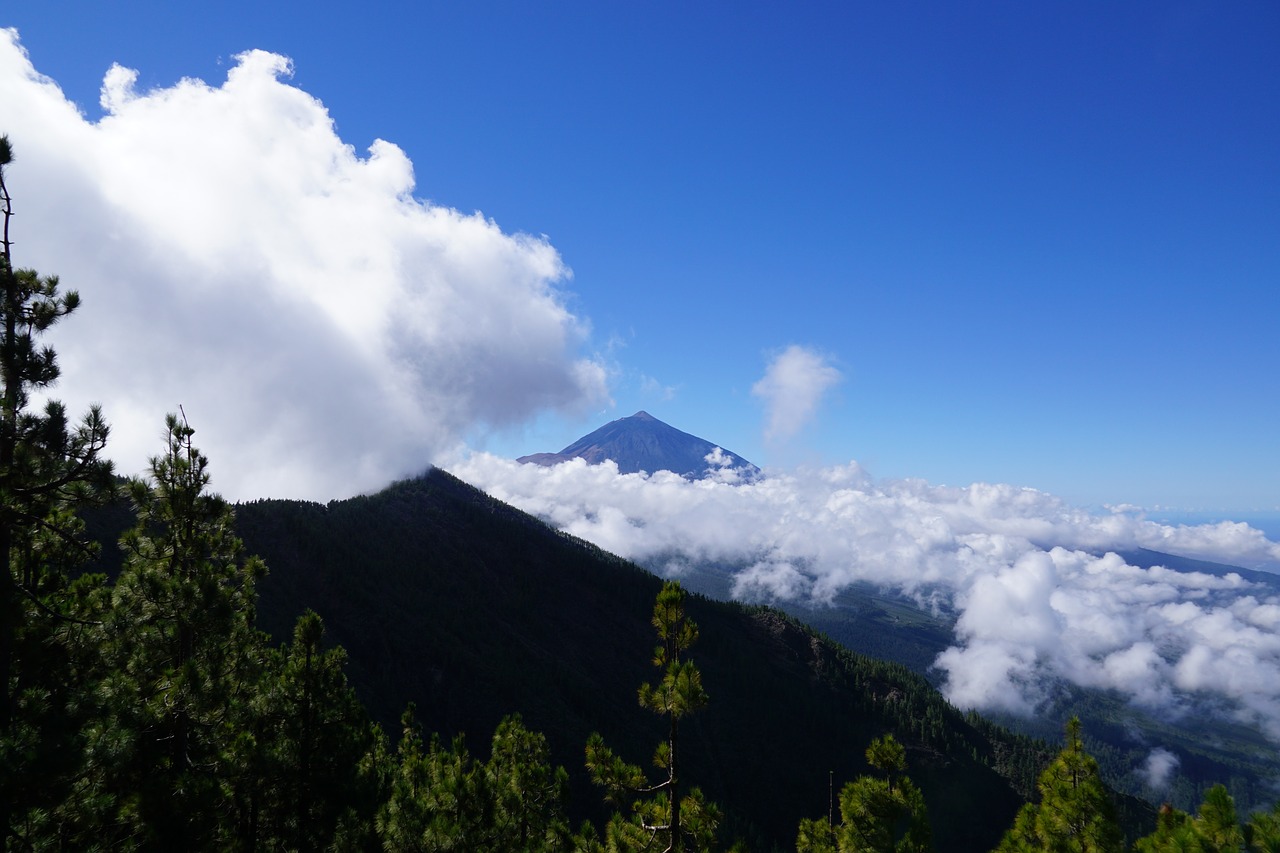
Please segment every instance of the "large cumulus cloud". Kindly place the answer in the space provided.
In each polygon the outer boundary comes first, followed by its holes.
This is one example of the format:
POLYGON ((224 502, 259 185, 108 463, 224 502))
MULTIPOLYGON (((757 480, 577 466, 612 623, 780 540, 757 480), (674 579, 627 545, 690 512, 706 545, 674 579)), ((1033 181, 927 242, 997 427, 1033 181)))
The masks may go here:
POLYGON ((584 352, 588 328, 568 310, 562 288, 570 272, 546 239, 504 233, 495 222, 416 199, 412 165, 397 145, 376 139, 363 157, 340 138, 322 102, 288 83, 290 61, 260 50, 241 54, 220 86, 189 79, 152 91, 136 91, 136 72, 117 66, 106 72, 101 92, 102 119, 90 121, 33 67, 13 30, 0 30, 0 104, 18 159, 7 175, 19 215, 14 221, 15 262, 58 275, 84 296, 84 308, 54 332, 65 375, 55 392, 75 410, 101 401, 114 428, 110 452, 126 471, 138 471, 157 448, 163 415, 182 404, 214 464, 216 487, 234 497, 281 496, 333 498, 380 486, 392 478, 421 470, 470 430, 511 425, 545 409, 579 410, 607 397, 605 369, 584 352))
POLYGON ((1116 553, 1145 548, 1251 568, 1280 567, 1280 546, 1246 525, 1172 526, 1154 523, 1132 512, 1092 514, 1035 489, 981 483, 962 488, 935 486, 919 480, 876 480, 855 463, 831 468, 767 473, 761 481, 740 485, 687 480, 665 473, 620 475, 611 463, 590 467, 578 459, 547 469, 477 454, 451 464, 451 470, 494 495, 613 552, 660 568, 707 561, 736 568, 734 595, 752 600, 826 601, 853 583, 868 582, 914 597, 922 607, 941 609, 955 618, 954 644, 936 659, 947 696, 960 706, 1031 714, 1060 682, 1114 690, 1137 706, 1168 716, 1208 707, 1255 725, 1280 742, 1280 598, 1275 587, 1240 576, 1130 565, 1116 553))

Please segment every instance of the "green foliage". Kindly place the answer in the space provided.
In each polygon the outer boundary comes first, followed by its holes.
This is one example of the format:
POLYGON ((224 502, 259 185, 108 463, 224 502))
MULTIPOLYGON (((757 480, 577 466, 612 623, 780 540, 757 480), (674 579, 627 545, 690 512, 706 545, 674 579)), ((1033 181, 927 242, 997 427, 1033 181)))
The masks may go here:
POLYGON ((1241 826, 1233 799, 1225 786, 1217 785, 1209 790, 1194 817, 1167 804, 1161 808, 1155 832, 1135 842, 1136 853, 1178 853, 1183 850, 1198 853, 1243 853, 1247 851, 1262 853, 1280 852, 1280 803, 1270 811, 1255 814, 1246 825, 1241 826))
POLYGON ((168 849, 195 849, 217 836, 231 765, 232 732, 245 726, 244 712, 252 707, 263 662, 262 637, 253 628, 255 579, 264 571, 259 561, 242 557, 240 541, 233 534, 231 509, 221 498, 207 492, 207 459, 191 444, 192 429, 172 415, 167 420, 166 452, 150 461, 151 480, 129 484, 138 522, 121 540, 127 556, 104 625, 103 654, 107 672, 101 685, 102 717, 88 735, 94 783, 101 792, 116 792, 118 799, 107 822, 118 835, 168 849))
POLYGON ((425 744, 411 707, 406 710, 403 721, 404 728, 397 751, 397 766, 392 776, 390 796, 378 813, 377 827, 386 849, 393 851, 487 850, 486 830, 492 825, 492 805, 484 786, 483 770, 475 765, 460 738, 455 740, 452 749, 442 749, 437 735, 425 744))
POLYGON ((1271 810, 1254 814, 1245 828, 1248 844, 1247 849, 1253 853, 1280 853, 1280 801, 1273 806, 1271 810))
POLYGON ((800 821, 797 835, 796 846, 797 853, 837 853, 836 831, 833 825, 826 819, 818 819, 804 818, 800 821))
POLYGON ((1239 826, 1234 802, 1224 785, 1217 785, 1210 789, 1200 807, 1195 826, 1207 843, 1207 849, 1226 852, 1240 850, 1243 843, 1243 835, 1239 826))
POLYGON ((683 656, 699 636, 696 624, 685 612, 685 594, 678 582, 667 582, 657 596, 651 621, 659 638, 652 664, 664 671, 659 682, 643 684, 638 692, 639 705, 668 718, 668 738, 656 748, 653 763, 666 777, 650 785, 639 767, 625 763, 607 747, 597 732, 589 736, 586 747, 586 766, 596 784, 604 788, 607 801, 619 807, 629 806, 630 815, 616 814, 606 826, 606 843, 614 850, 704 851, 712 849, 720 817, 719 810, 705 799, 700 789, 694 788, 682 795, 679 755, 679 725, 683 718, 707 706, 708 699, 698 667, 683 656))
POLYGON ((309 610, 298 620, 291 645, 269 651, 248 712, 233 742, 229 790, 234 806, 236 842, 248 850, 272 845, 290 849, 320 849, 337 836, 373 841, 368 831, 360 832, 381 801, 383 768, 375 757, 383 747, 380 731, 369 722, 366 711, 346 682, 343 649, 322 649, 324 626, 318 615, 309 610))
POLYGON ((505 718, 493 736, 491 760, 484 764, 472 758, 460 736, 446 749, 435 734, 425 743, 411 705, 402 716, 403 729, 387 799, 378 812, 377 828, 386 851, 473 851, 477 853, 557 853, 573 849, 564 814, 564 769, 549 767, 544 737, 525 728, 518 717, 505 718))
POLYGON ((6 136, 0 138, 0 212, 3 216, 3 240, 0 258, 0 564, 0 797, 0 846, 23 846, 44 833, 58 830, 56 812, 80 763, 80 733, 86 713, 78 672, 90 666, 83 637, 101 606, 100 578, 71 579, 91 552, 75 509, 106 499, 112 489, 111 465, 101 457, 109 431, 100 411, 93 407, 78 425, 72 426, 61 403, 49 401, 39 413, 29 409, 31 391, 49 387, 60 376, 54 349, 39 345, 40 336, 78 307, 80 297, 73 291, 60 294, 58 277, 13 267, 9 234, 12 206, 3 169, 14 161, 13 148, 6 136))
POLYGON ((903 779, 898 787, 891 786, 887 780, 864 777, 846 786, 839 799, 843 822, 836 832, 838 850, 842 853, 889 853, 893 851, 916 853, 931 850, 931 833, 923 800, 918 790, 909 779, 903 779))
MULTIPOLYGON (((207 459, 192 445, 192 428, 170 416, 165 453, 151 460, 151 478, 129 484, 137 523, 120 538, 126 559, 113 587, 104 586, 101 576, 85 578, 66 586, 98 620, 76 620, 55 677, 66 684, 62 697, 46 697, 43 710, 57 712, 59 698, 74 711, 60 741, 63 759, 26 778, 46 783, 48 806, 11 811, 10 831, 23 847, 73 849, 213 850, 320 849, 336 844, 366 848, 376 841, 370 828, 381 793, 380 736, 345 680, 342 651, 322 649, 323 625, 314 612, 299 619, 291 646, 271 650, 254 624, 256 583, 264 571, 261 561, 244 556, 228 503, 208 492, 207 459)), ((4 750, 31 750, 30 738, 6 736, 4 750)))
POLYGON ((555 851, 567 848, 569 834, 564 812, 567 795, 567 772, 561 767, 552 768, 545 736, 526 728, 516 714, 503 720, 493 735, 491 757, 486 769, 486 778, 496 806, 495 834, 497 849, 513 851, 555 851))
POLYGON ((1019 812, 1013 827, 1006 835, 999 848, 1002 853, 1022 853, 1026 851, 1079 851, 1083 853, 1100 853, 1123 850, 1123 836, 1115 816, 1115 809, 1109 793, 1101 781, 1096 763, 1084 750, 1081 740, 1079 720, 1074 718, 1066 726, 1066 746, 1038 779, 1039 804, 1028 804, 1019 812))
POLYGON ((1191 817, 1185 813, 1166 805, 1160 810, 1155 831, 1151 835, 1138 839, 1133 846, 1136 853, 1204 853, 1205 849, 1191 817))
POLYGON ((867 761, 874 768, 884 774, 884 778, 864 776, 846 784, 839 797, 841 822, 834 826, 824 821, 805 819, 800 822, 796 845, 798 853, 921 853, 932 850, 932 834, 923 797, 920 791, 910 779, 902 775, 906 769, 905 749, 891 734, 872 740, 866 752, 867 761))
POLYGON ((891 735, 886 735, 872 741, 866 752, 866 759, 872 767, 886 774, 891 789, 896 776, 906 771, 906 755, 905 748, 891 735))

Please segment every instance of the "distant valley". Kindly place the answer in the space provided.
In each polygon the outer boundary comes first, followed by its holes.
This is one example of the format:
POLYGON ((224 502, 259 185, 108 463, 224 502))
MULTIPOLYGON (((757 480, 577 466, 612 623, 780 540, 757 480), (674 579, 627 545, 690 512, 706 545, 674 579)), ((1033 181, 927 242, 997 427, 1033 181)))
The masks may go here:
MULTIPOLYGON (((1038 737, 1055 738, 1066 718, 1078 713, 1085 722, 1086 736, 1113 786, 1138 796, 1167 798, 1183 808, 1194 808, 1209 783, 1228 781, 1238 803, 1268 805, 1280 770, 1272 743, 1255 727, 1228 722, 1221 707, 1209 699, 1174 718, 1135 707, 1118 694, 1061 683, 1049 690, 1034 717, 997 713, 1001 722, 1038 737), (1140 769, 1155 744, 1179 757, 1177 768, 1154 794, 1140 769)), ((921 609, 919 596, 906 596, 881 583, 858 582, 845 585, 828 603, 818 604, 766 595, 760 597, 856 652, 900 663, 940 686, 943 678, 935 666, 938 656, 955 643, 956 613, 945 608, 946 597, 934 597, 932 609, 921 609)), ((697 466, 690 461, 716 447, 713 442, 684 433, 643 412, 614 422, 568 446, 562 453, 523 457, 518 461, 549 465, 577 457, 594 464, 613 459, 621 472, 672 470, 687 477, 697 466)), ((676 574, 688 588, 720 600, 744 599, 740 578, 750 567, 750 562, 700 559, 674 548, 639 561, 658 574, 676 574)), ((1117 551, 1125 563, 1145 570, 1158 565, 1175 571, 1224 578, 1233 575, 1280 593, 1280 575, 1137 547, 1117 551)))

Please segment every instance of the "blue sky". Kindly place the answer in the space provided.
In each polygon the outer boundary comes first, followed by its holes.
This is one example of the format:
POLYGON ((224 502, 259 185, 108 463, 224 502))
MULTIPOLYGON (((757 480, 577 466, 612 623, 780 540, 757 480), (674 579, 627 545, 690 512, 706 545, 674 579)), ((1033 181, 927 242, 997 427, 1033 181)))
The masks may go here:
POLYGON ((291 84, 324 104, 340 138, 360 155, 379 137, 400 147, 414 168, 416 197, 468 214, 478 210, 506 234, 542 235, 573 273, 554 286, 579 328, 576 355, 606 371, 606 394, 453 424, 468 445, 508 456, 559 448, 605 421, 643 410, 767 466, 828 465, 856 459, 876 476, 962 486, 978 480, 1036 487, 1082 505, 1131 504, 1240 511, 1280 509, 1277 319, 1280 315, 1280 9, 1268 3, 700 4, 223 4, 197 12, 171 4, 11 3, 0 23, 16 29, 33 65, 97 122, 99 89, 113 62, 137 70, 136 92, 168 88, 187 76, 220 86, 239 53, 256 48, 292 58, 291 84), (808 386, 813 413, 766 439, 773 401, 752 390, 786 352, 808 354, 827 379, 808 386))

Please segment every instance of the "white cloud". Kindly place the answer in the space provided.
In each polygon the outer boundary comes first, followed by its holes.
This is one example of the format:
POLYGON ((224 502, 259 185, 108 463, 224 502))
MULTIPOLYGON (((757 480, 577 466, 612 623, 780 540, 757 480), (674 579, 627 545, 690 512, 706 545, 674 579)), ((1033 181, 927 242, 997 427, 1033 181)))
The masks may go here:
POLYGON ((1163 792, 1167 787, 1171 776, 1181 762, 1177 755, 1163 748, 1157 747, 1148 754, 1143 766, 1139 772, 1147 787, 1154 792, 1163 792))
POLYGON ((675 399, 678 390, 676 386, 664 385, 655 378, 643 374, 640 378, 640 391, 647 396, 655 398, 662 402, 669 402, 675 399))
POLYGON ((1189 709, 1218 705, 1280 742, 1280 600, 1276 587, 1247 581, 1238 574, 1218 575, 1130 565, 1115 552, 1157 547, 1243 567, 1280 566, 1280 547, 1246 526, 1172 527, 1122 513, 1092 514, 1037 490, 980 483, 963 488, 934 486, 919 480, 877 481, 856 464, 812 470, 768 471, 763 479, 743 484, 684 480, 674 475, 620 475, 611 463, 589 467, 581 459, 546 469, 476 453, 448 464, 452 472, 496 496, 613 552, 656 567, 708 562, 734 570, 733 594, 749 600, 825 601, 850 584, 864 581, 914 597, 924 609, 939 608, 955 616, 954 644, 935 661, 948 697, 959 706, 1032 713, 1058 681, 1116 691, 1135 705, 1174 719, 1189 709))
POLYGON ((221 86, 188 79, 166 88, 136 92, 137 73, 115 65, 104 76, 101 120, 89 121, 32 67, 13 30, 0 30, 0 102, 18 158, 7 174, 18 214, 13 232, 17 264, 55 274, 84 297, 84 308, 53 331, 65 378, 54 391, 75 413, 92 401, 101 402, 114 429, 109 451, 126 472, 138 472, 158 449, 164 414, 182 403, 213 466, 216 488, 233 497, 290 496, 328 499, 378 487, 391 479, 422 470, 469 430, 510 426, 549 408, 578 412, 607 398, 605 366, 580 354, 589 329, 566 308, 562 287, 570 272, 546 239, 503 233, 493 221, 416 200, 412 165, 398 146, 376 139, 362 158, 338 136, 323 103, 287 82, 291 64, 283 57, 256 50, 240 55, 221 86))
POLYGON ((793 344, 775 356, 766 369, 765 375, 752 386, 752 394, 763 400, 766 411, 765 437, 769 440, 785 441, 791 438, 813 419, 823 395, 841 379, 841 373, 820 354, 806 347, 793 344))
POLYGON ((735 575, 732 585, 732 595, 736 598, 757 601, 789 601, 804 597, 810 588, 810 581, 797 567, 786 561, 767 561, 756 562, 735 575))

